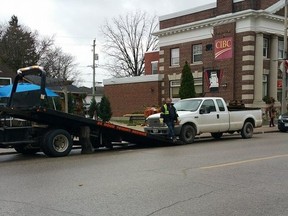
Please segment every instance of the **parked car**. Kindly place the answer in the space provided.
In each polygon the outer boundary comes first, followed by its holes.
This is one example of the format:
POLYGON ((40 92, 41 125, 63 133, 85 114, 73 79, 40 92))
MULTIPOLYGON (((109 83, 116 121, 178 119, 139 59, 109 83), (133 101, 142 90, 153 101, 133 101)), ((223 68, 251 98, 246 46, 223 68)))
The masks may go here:
POLYGON ((281 114, 278 119, 278 127, 279 131, 284 132, 288 131, 288 111, 287 113, 281 114))

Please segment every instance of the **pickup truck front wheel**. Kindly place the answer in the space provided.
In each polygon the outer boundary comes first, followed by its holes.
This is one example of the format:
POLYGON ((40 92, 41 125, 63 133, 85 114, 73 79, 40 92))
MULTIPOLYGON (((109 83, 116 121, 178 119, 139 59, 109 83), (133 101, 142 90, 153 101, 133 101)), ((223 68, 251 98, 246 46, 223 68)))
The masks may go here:
POLYGON ((48 156, 56 157, 60 157, 68 155, 72 149, 73 143, 71 136, 66 130, 60 129, 55 129, 50 131, 45 134, 43 142, 41 147, 42 147, 43 152, 48 156))
POLYGON ((251 138, 252 138, 253 134, 253 130, 254 128, 252 123, 250 122, 245 122, 241 131, 241 134, 242 138, 246 139, 251 138))
POLYGON ((195 130, 193 126, 189 125, 184 125, 181 130, 180 139, 182 141, 186 144, 189 144, 194 142, 195 134, 195 130))

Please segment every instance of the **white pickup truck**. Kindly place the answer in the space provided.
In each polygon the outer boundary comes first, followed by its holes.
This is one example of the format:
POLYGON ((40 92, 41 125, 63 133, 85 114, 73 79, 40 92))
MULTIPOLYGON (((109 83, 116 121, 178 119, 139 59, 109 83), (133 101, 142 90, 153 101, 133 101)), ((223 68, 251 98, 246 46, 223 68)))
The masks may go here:
MULTIPOLYGON (((226 132, 231 134, 237 132, 241 134, 242 138, 251 138, 253 135, 253 129, 262 126, 262 110, 259 108, 246 108, 228 107, 223 99, 219 97, 203 97, 201 98, 190 98, 181 100, 174 104, 175 107, 179 116, 179 124, 175 125, 175 134, 183 143, 193 143, 195 136, 204 133, 211 133, 212 137, 219 139, 226 132)), ((168 132, 168 128, 167 127, 160 118, 160 112, 149 116, 146 120, 146 125, 143 129, 150 134, 166 136, 168 132)))

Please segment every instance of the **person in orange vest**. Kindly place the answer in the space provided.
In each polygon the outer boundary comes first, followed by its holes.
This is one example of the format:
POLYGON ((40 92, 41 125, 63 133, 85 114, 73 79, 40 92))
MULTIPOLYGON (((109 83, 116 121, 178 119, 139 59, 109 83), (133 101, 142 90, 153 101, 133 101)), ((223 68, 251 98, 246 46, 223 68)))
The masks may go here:
POLYGON ((176 123, 178 119, 178 115, 176 110, 172 103, 172 102, 171 98, 166 98, 165 103, 161 108, 161 113, 160 117, 163 118, 163 122, 167 125, 168 129, 168 138, 172 140, 173 140, 174 143, 176 141, 175 132, 174 134, 175 121, 176 123))

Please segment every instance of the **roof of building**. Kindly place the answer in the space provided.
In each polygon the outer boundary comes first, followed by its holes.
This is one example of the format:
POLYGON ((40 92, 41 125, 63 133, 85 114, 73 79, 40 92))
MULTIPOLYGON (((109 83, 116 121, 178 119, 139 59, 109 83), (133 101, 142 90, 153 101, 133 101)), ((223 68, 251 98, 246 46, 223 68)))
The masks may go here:
POLYGON ((139 76, 131 77, 115 78, 107 79, 103 80, 104 86, 107 85, 127 84, 130 83, 138 83, 149 82, 162 81, 164 77, 164 75, 162 74, 155 74, 151 75, 139 76))
POLYGON ((212 3, 197 7, 185 10, 172 13, 171 14, 163 15, 159 17, 159 21, 170 19, 181 16, 183 16, 199 12, 211 9, 217 7, 216 2, 212 3))

